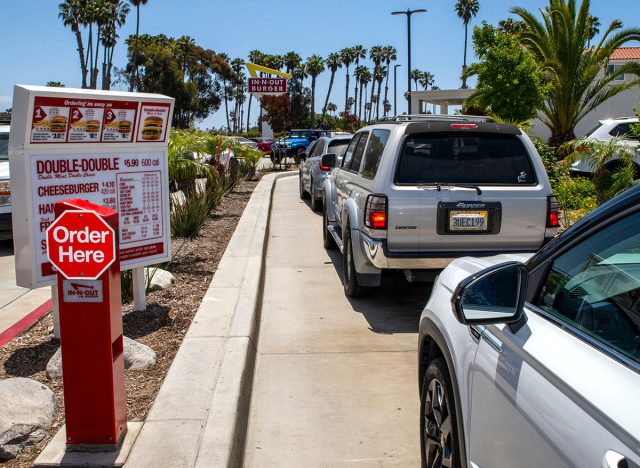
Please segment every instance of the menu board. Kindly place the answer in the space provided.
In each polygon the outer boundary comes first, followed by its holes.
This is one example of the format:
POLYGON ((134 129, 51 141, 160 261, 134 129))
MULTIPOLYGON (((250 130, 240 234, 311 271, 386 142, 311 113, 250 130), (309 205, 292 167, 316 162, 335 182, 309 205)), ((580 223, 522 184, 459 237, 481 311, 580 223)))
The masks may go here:
POLYGON ((34 101, 34 107, 31 125, 31 133, 30 142, 35 144, 43 143, 132 143, 139 103, 135 101, 118 101, 95 99, 76 99, 35 96, 34 101))
POLYGON ((55 220, 54 207, 55 202, 75 198, 80 198, 118 211, 120 224, 119 235, 119 251, 122 270, 147 258, 168 256, 169 234, 166 229, 169 213, 166 189, 166 151, 149 151, 147 152, 125 153, 68 154, 64 155, 42 154, 32 154, 29 158, 32 196, 32 226, 36 249, 35 255, 37 268, 36 275, 38 283, 55 279, 52 265, 48 262, 46 250, 46 229, 55 220))
POLYGON ((140 123, 138 129, 137 142, 164 142, 166 141, 171 105, 164 103, 148 103, 144 102, 141 104, 140 123))

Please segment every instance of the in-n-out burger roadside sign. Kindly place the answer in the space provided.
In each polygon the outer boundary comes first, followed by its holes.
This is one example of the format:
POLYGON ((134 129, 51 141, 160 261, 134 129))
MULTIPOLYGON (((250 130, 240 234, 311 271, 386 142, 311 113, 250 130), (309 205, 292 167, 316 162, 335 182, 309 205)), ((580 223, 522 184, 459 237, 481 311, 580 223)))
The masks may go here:
POLYGON ((115 231, 94 211, 70 210, 65 212, 51 224, 47 230, 47 250, 49 260, 66 279, 76 279, 97 280, 116 259, 116 250, 115 231))
POLYGON ((19 286, 32 288, 52 284, 56 281, 56 269, 47 254, 47 230, 55 221, 54 204, 71 198, 78 198, 117 211, 119 216, 118 245, 121 270, 133 269, 170 260, 171 250, 170 238, 167 154, 168 139, 173 111, 173 99, 162 95, 16 85, 14 89, 12 121, 9 145, 14 241, 16 256, 16 281, 19 286))

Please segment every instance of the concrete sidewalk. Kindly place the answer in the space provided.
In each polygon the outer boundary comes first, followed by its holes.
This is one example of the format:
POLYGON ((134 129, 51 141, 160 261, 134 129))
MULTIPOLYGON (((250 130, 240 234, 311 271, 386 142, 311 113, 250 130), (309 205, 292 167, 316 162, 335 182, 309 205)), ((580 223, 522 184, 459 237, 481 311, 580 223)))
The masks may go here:
POLYGON ((267 234, 272 193, 276 180, 293 174, 267 174, 256 188, 242 216, 201 305, 167 375, 126 463, 126 467, 215 467, 240 466, 242 462, 251 394, 261 302, 267 234))
POLYGON ((10 240, 0 242, 0 335, 51 298, 51 289, 47 287, 36 289, 29 289, 20 287, 16 285, 15 269, 15 258, 13 252, 13 248, 10 240))

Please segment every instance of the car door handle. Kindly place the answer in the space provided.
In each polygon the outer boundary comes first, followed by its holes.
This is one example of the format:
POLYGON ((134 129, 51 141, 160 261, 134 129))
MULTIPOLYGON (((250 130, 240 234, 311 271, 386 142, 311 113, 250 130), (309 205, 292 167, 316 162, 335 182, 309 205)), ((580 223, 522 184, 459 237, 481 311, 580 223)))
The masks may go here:
POLYGON ((629 461, 626 457, 612 450, 607 451, 602 460, 602 468, 638 468, 637 464, 629 461))

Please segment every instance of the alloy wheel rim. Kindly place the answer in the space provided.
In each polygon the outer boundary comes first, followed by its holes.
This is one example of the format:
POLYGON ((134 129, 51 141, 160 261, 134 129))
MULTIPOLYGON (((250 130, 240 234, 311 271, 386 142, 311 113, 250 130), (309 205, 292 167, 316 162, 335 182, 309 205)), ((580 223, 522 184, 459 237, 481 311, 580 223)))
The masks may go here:
POLYGON ((449 404, 444 387, 438 379, 435 378, 429 382, 426 396, 424 416, 424 442, 427 465, 428 468, 453 467, 453 462, 451 414, 449 408, 449 404))

